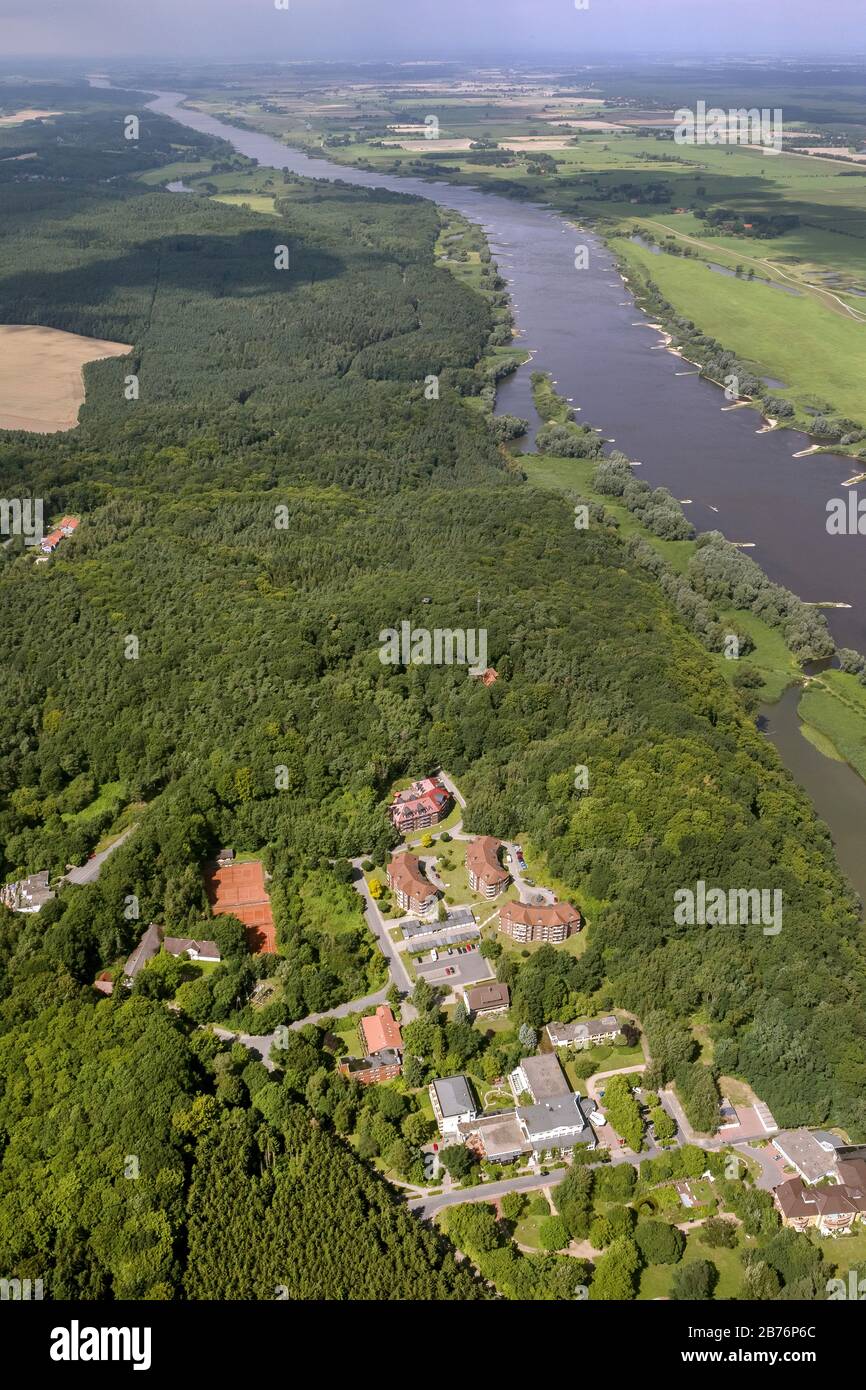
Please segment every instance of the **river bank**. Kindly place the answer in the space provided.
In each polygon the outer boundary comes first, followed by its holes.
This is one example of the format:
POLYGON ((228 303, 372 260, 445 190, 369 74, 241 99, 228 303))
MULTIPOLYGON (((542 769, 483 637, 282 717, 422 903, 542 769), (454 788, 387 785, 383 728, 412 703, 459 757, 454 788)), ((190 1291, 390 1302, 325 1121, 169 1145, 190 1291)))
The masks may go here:
MULTIPOLYGON (((268 136, 233 127, 182 105, 183 94, 162 92, 149 104, 163 115, 223 140, 267 169, 418 196, 435 201, 482 228, 510 296, 520 344, 532 359, 500 383, 499 409, 535 422, 531 372, 539 364, 577 412, 585 402, 587 422, 601 423, 604 435, 638 465, 649 483, 666 485, 676 497, 689 498, 686 514, 698 530, 719 529, 736 543, 753 545, 761 568, 778 584, 818 601, 853 603, 866 587, 866 553, 827 535, 824 524, 826 500, 850 474, 850 459, 817 455, 802 469, 791 462, 791 439, 786 430, 756 435, 751 411, 724 412, 717 388, 695 374, 682 375, 675 355, 651 350, 646 334, 633 331, 650 323, 636 308, 609 252, 597 238, 585 235, 592 248, 589 267, 576 273, 573 225, 551 209, 448 183, 370 173, 303 154, 268 136)), ((854 824, 866 825, 866 785, 844 764, 823 756, 799 734, 787 746, 786 764, 816 804, 820 798, 845 872, 866 900, 866 855, 850 833, 850 812, 843 810, 841 775, 849 774, 862 798, 854 824), (824 789, 839 780, 838 815, 824 789), (809 754, 797 757, 800 744, 809 754)), ((853 608, 832 610, 827 617, 836 640, 866 650, 866 614, 853 608)), ((764 659, 767 673, 775 670, 776 697, 803 675, 778 647, 764 659)), ((238 174, 211 177, 201 174, 225 192, 238 182, 238 174)))

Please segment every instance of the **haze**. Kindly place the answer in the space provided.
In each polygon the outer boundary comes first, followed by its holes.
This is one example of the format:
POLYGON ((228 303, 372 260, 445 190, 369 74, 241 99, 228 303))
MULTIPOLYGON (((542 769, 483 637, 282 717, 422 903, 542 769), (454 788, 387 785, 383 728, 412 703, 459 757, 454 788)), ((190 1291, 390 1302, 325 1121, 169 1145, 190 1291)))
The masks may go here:
POLYGON ((361 0, 287 0, 289 10, 276 9, 274 0, 138 0, 130 7, 113 0, 43 0, 35 9, 31 0, 0 0, 0 50, 8 56, 195 58, 242 60, 469 58, 500 56, 581 59, 610 53, 678 53, 704 57, 746 53, 808 56, 844 54, 847 60, 866 51, 863 0, 772 0, 762 5, 746 0, 683 6, 681 0, 589 0, 588 10, 576 10, 574 0, 361 0))

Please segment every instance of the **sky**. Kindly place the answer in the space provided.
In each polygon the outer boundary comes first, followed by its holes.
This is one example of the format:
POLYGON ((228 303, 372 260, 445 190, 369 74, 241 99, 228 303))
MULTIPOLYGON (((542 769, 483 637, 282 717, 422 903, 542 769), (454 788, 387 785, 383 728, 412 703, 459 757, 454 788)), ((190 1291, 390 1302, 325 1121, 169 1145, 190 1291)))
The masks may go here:
POLYGON ((98 57, 248 60, 337 60, 466 58, 474 61, 544 57, 578 62, 596 55, 633 54, 731 55, 866 54, 866 0, 131 0, 0 0, 0 53, 4 56, 98 57))

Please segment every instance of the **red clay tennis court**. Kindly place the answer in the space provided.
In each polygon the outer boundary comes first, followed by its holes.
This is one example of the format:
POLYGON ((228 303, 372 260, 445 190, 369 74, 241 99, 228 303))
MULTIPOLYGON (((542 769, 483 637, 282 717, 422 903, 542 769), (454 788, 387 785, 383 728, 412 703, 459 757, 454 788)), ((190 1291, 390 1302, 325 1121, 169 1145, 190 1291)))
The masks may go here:
POLYGON ((262 861, 249 861, 226 866, 209 868, 206 875, 207 891, 212 910, 215 915, 233 915, 245 925, 250 950, 276 953, 276 940, 270 902, 265 885, 262 861))

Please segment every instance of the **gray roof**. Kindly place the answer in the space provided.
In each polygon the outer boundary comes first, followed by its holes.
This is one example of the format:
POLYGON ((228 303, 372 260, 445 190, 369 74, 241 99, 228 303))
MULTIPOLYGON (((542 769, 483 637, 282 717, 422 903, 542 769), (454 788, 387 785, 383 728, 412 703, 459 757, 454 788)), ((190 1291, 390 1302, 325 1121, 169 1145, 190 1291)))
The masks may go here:
POLYGON ((488 1158, 493 1160, 503 1157, 509 1157, 526 1149, 528 1145, 515 1111, 509 1111, 502 1114, 486 1116, 461 1126, 461 1132, 467 1137, 472 1134, 477 1134, 483 1142, 485 1152, 488 1158))
POLYGON ((401 1054, 393 1049, 383 1049, 373 1055, 358 1058, 354 1057, 344 1057, 339 1059, 341 1065, 346 1064, 349 1071, 376 1070, 390 1066, 401 1065, 401 1054))
POLYGON ((477 1110, 466 1076, 461 1075, 433 1080, 433 1085, 442 1115, 447 1118, 477 1110))
POLYGON ((611 1031, 618 1032, 620 1028, 619 1022, 612 1014, 600 1018, 585 1020, 580 1020, 567 1024, 552 1021, 547 1027, 548 1036, 554 1041, 562 1043, 592 1040, 594 1038, 607 1036, 611 1031))
POLYGON ((551 1053, 523 1058, 519 1064, 528 1079, 531 1093, 536 1104, 547 1099, 571 1094, 571 1086, 556 1055, 551 1053))
POLYGON ((451 910, 448 914, 447 925, 454 926, 474 924, 475 918, 473 910, 469 907, 459 907, 451 910))
POLYGON ((830 1142, 833 1137, 819 1132, 813 1133, 804 1128, 796 1130, 781 1132, 774 1137, 773 1142, 779 1150, 803 1175, 807 1182, 814 1183, 834 1170, 837 1162, 835 1148, 838 1141, 830 1142))
POLYGON ((124 973, 127 979, 133 979, 145 964, 159 951, 161 942, 160 928, 154 924, 150 924, 144 933, 141 939, 127 960, 124 973))
POLYGON ((524 1127, 530 1141, 535 1137, 561 1126, 574 1125, 575 1133, 571 1136, 567 1136, 568 1142, 574 1143, 595 1138, 582 1110, 579 1096, 576 1092, 549 1099, 542 1103, 516 1109, 517 1117, 524 1127))

